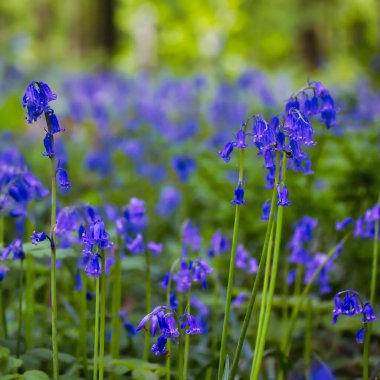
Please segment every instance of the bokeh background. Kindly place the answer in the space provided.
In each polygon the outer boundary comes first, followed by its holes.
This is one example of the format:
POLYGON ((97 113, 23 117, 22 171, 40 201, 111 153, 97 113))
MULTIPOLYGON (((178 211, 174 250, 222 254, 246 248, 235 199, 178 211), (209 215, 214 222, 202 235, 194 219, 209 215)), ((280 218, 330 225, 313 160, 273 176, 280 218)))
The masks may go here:
MULTIPOLYGON (((313 162, 314 176, 289 173, 289 188, 292 205, 285 211, 284 244, 291 239, 292 224, 306 214, 319 220, 313 252, 327 252, 337 240, 335 222, 349 216, 358 218, 378 200, 380 185, 380 0, 374 0, 244 0, 173 0, 159 1, 115 0, 33 0, 0 1, 0 114, 1 148, 17 145, 25 155, 26 161, 47 187, 49 180, 48 163, 42 155, 43 126, 27 125, 21 99, 26 85, 35 78, 49 83, 58 96, 54 108, 67 132, 60 137, 62 148, 57 147, 68 170, 73 189, 60 196, 60 206, 89 202, 93 206, 126 205, 134 195, 145 199, 149 219, 148 234, 151 240, 163 241, 166 245, 165 269, 160 262, 153 263, 154 280, 159 281, 179 252, 180 225, 189 217, 202 231, 204 253, 216 229, 231 237, 234 208, 230 205, 236 180, 237 162, 233 160, 227 166, 216 154, 250 114, 262 113, 267 119, 283 111, 284 103, 294 91, 305 85, 308 79, 321 81, 330 89, 336 100, 338 125, 328 131, 317 121, 314 126, 318 145, 308 152, 313 162), (182 201, 168 214, 160 212, 163 190, 169 186, 180 192, 182 201), (182 178, 174 159, 184 156, 192 160, 187 179, 182 178)), ((262 205, 271 195, 264 188, 266 173, 253 148, 246 164, 246 195, 248 204, 242 213, 240 239, 254 258, 258 258, 266 224, 259 220, 262 205)), ((347 247, 331 278, 332 293, 322 296, 330 302, 336 289, 355 288, 368 296, 371 267, 371 242, 355 239, 347 247)), ((328 310, 320 319, 321 334, 314 344, 326 361, 336 354, 336 346, 332 347, 328 338, 331 314, 328 310)), ((48 222, 48 200, 35 206, 32 216, 38 225, 48 222)), ((138 270, 125 280, 131 294, 143 295, 138 270)), ((360 348, 354 348, 334 368, 343 373, 352 358, 360 356, 360 348)), ((355 340, 354 333, 350 326, 341 324, 348 343, 355 340)), ((237 287, 249 287, 250 278, 238 275, 237 287)), ((132 314, 138 307, 132 297, 126 296, 132 314)), ((163 291, 158 289, 153 302, 162 303, 163 291)), ((137 269, 142 269, 144 261, 134 261, 137 269)), ((141 313, 136 312, 131 321, 137 322, 141 313)), ((194 360, 202 361, 202 350, 194 360)))

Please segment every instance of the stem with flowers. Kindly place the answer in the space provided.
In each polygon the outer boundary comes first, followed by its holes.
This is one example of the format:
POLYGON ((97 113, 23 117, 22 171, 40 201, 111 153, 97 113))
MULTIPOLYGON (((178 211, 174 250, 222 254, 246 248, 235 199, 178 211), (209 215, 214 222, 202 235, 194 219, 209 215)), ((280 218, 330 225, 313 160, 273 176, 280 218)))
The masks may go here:
POLYGON ((101 293, 100 308, 100 335, 99 366, 99 380, 103 380, 104 374, 104 363, 105 329, 105 312, 106 304, 105 306, 106 294, 105 279, 106 275, 105 274, 105 256, 104 251, 101 251, 101 266, 102 270, 100 280, 101 293))
MULTIPOLYGON (((188 358, 189 356, 190 337, 189 334, 186 334, 185 340, 184 357, 183 374, 183 378, 186 379, 187 379, 188 358)), ((188 291, 187 298, 187 313, 190 314, 191 312, 191 287, 188 291)))
MULTIPOLYGON (((376 284, 377 277, 378 255, 378 249, 379 227, 379 221, 377 218, 375 221, 375 230, 373 244, 373 249, 372 272, 371 278, 370 297, 370 302, 373 306, 375 300, 376 284)), ((369 372, 369 348, 372 326, 370 325, 366 325, 366 329, 364 337, 363 362, 363 380, 368 380, 369 372)))
POLYGON ((99 315, 100 293, 100 280, 98 276, 95 281, 96 281, 96 295, 95 316, 95 320, 94 341, 94 349, 93 368, 93 380, 97 380, 98 360, 99 338, 99 315))
MULTIPOLYGON (((266 338, 272 306, 274 293, 276 282, 279 258, 282 231, 283 211, 283 207, 278 207, 277 214, 276 224, 275 241, 273 259, 272 267, 267 304, 265 309, 265 313, 262 330, 258 336, 259 342, 258 348, 254 356, 251 371, 251 379, 258 379, 262 361, 266 338)), ((279 176, 278 183, 285 183, 286 169, 286 153, 283 156, 281 171, 281 182, 279 176)), ((262 297, 267 297, 264 293, 262 297)))
MULTIPOLYGON (((51 295, 52 317, 52 336, 53 358, 53 376, 54 380, 57 380, 59 376, 58 352, 57 333, 57 302, 56 279, 56 249, 55 245, 56 235, 56 213, 57 203, 56 196, 57 192, 56 175, 56 164, 55 155, 50 156, 51 168, 51 230, 50 234, 51 250, 51 295)), ((46 112, 45 117, 49 134, 52 130, 49 116, 46 112)), ((51 139, 52 149, 54 152, 54 135, 51 133, 51 139)))
MULTIPOLYGON (((234 380, 237 370, 240 356, 246 335, 251 318, 259 287, 260 282, 263 275, 265 263, 266 263, 270 238, 272 227, 274 223, 274 217, 276 210, 276 199, 277 191, 274 185, 272 195, 270 213, 266 233, 262 251, 258 269, 251 293, 245 316, 240 334, 231 369, 229 379, 234 380)), ((276 171, 275 178, 277 178, 279 171, 280 155, 281 154, 277 153, 276 164, 276 171)))
MULTIPOLYGON (((237 244, 237 238, 239 226, 240 212, 240 205, 236 203, 235 210, 235 215, 233 232, 231 252, 226 297, 226 301, 224 313, 224 317, 222 333, 219 359, 218 376, 218 380, 221 380, 223 376, 224 365, 226 353, 227 344, 228 330, 229 318, 233 286, 235 274, 235 267, 237 244)), ((240 154, 239 161, 239 173, 238 182, 239 184, 243 183, 244 157, 244 149, 239 149, 240 154)), ((246 122, 244 125, 244 133, 246 132, 247 124, 246 122)))
POLYGON ((119 236, 118 241, 118 246, 116 252, 115 264, 114 266, 113 277, 112 304, 111 335, 111 344, 110 349, 111 357, 115 359, 119 357, 120 351, 120 318, 121 296, 122 273, 121 268, 121 240, 119 236))
MULTIPOLYGON (((149 314, 151 309, 151 261, 150 254, 148 249, 145 249, 146 277, 146 314, 149 314)), ((148 362, 149 356, 149 334, 145 334, 144 349, 144 360, 148 362)))
MULTIPOLYGON (((3 293, 2 281, 0 281, 0 314, 3 336, 6 340, 8 336, 7 329, 6 317, 5 308, 5 304, 4 300, 3 293)), ((2 249, 4 245, 4 217, 0 215, 0 249, 2 249)))

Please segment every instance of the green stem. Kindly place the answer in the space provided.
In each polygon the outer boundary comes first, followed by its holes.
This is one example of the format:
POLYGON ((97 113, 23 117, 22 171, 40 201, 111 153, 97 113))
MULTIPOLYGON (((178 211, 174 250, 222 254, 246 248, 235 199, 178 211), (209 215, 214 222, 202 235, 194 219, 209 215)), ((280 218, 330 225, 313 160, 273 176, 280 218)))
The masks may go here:
MULTIPOLYGON (((219 266, 219 255, 216 255, 214 259, 214 271, 215 275, 214 279, 213 298, 213 304, 214 306, 212 312, 212 337, 211 343, 212 361, 214 362, 217 357, 218 333, 219 329, 218 327, 219 323, 218 318, 218 314, 220 301, 218 285, 219 284, 218 280, 219 266)), ((214 365, 212 365, 207 371, 206 376, 206 380, 211 380, 213 375, 214 365)))
MULTIPOLYGON (((375 301, 376 283, 377 277, 378 255, 378 248, 379 226, 379 220, 375 220, 375 231, 373 243, 373 249, 372 272, 371 279, 370 298, 370 302, 373 306, 375 301)), ((372 327, 368 324, 365 334, 363 356, 363 380, 368 380, 369 368, 369 347, 372 327)))
POLYGON ((295 282, 294 291, 294 295, 297 296, 300 294, 301 290, 302 281, 303 275, 303 265, 298 263, 296 271, 297 270, 295 282))
POLYGON ((29 349, 33 348, 34 344, 34 328, 35 330, 34 317, 35 314, 34 309, 35 302, 34 295, 34 278, 35 280, 34 270, 33 259, 31 255, 27 254, 25 259, 26 269, 25 299, 25 321, 24 319, 25 326, 24 330, 25 338, 26 348, 29 349))
MULTIPOLYGON (((190 342, 190 338, 189 334, 186 334, 185 341, 184 359, 183 374, 183 378, 186 379, 188 378, 187 374, 188 364, 189 350, 190 342)), ((187 296, 187 313, 190 314, 191 312, 191 289, 189 289, 187 296)))
POLYGON ((99 316, 100 294, 100 279, 96 277, 96 295, 95 316, 94 345, 94 350, 93 371, 93 380, 97 380, 98 359, 99 339, 99 316))
POLYGON ((85 380, 88 376, 87 353, 87 296, 87 276, 81 272, 83 290, 82 288, 79 295, 80 299, 80 340, 79 342, 83 368, 85 380))
POLYGON ((101 294, 100 315, 100 346, 99 357, 100 361, 99 366, 99 380, 103 380, 104 376, 104 362, 105 340, 105 321, 106 295, 106 291, 105 282, 106 276, 104 271, 105 265, 105 258, 104 251, 102 251, 101 254, 102 273, 100 279, 101 294))
MULTIPOLYGON (((4 290, 3 289, 2 281, 0 281, 0 314, 3 336, 6 340, 8 337, 7 327, 6 314, 5 301, 3 295, 4 290)), ((4 245, 4 217, 0 215, 0 250, 4 245)))
POLYGON ((311 339, 312 327, 312 315, 313 317, 312 303, 310 298, 308 298, 307 303, 306 327, 305 338, 304 360, 305 372, 305 380, 309 380, 311 379, 310 375, 310 371, 311 357, 312 349, 311 345, 312 343, 311 339))
MULTIPOLYGON (((252 314, 258 291, 259 286, 264 270, 267 255, 270 236, 271 231, 274 220, 274 216, 277 208, 276 201, 277 190, 274 186, 273 188, 270 213, 264 242, 260 260, 258 269, 254 283, 252 289, 249 301, 243 323, 233 361, 230 373, 229 380, 233 380, 235 378, 243 345, 250 321, 252 314)), ((280 155, 281 154, 277 153, 276 162, 276 171, 275 178, 277 178, 279 171, 280 155)))
MULTIPOLYGON (((300 310, 305 300, 309 294, 312 286, 322 270, 334 254, 338 246, 337 244, 333 249, 330 250, 325 260, 322 262, 314 273, 309 283, 305 287, 300 296, 298 301, 293 309, 290 319, 288 330, 286 336, 285 342, 281 350, 286 357, 288 357, 290 351, 291 345, 291 340, 294 329, 298 316, 300 310)), ((344 244, 351 234, 350 231, 341 241, 341 243, 344 244)))
MULTIPOLYGON (((235 269, 236 253, 240 214, 240 205, 236 205, 235 210, 235 215, 233 232, 231 252, 230 259, 228 279, 227 287, 225 308, 224 313, 224 318, 222 332, 220 352, 219 359, 218 376, 218 380, 222 379, 224 368, 224 364, 227 348, 227 343, 229 322, 229 318, 233 285, 234 281, 235 273, 235 269)), ((239 176, 238 181, 240 184, 243 180, 244 158, 244 149, 239 149, 240 153, 239 168, 239 176)))
MULTIPOLYGON (((56 268, 56 249, 55 245, 56 231, 56 215, 57 201, 56 196, 57 192, 56 175, 56 163, 55 156, 50 157, 51 167, 51 230, 50 234, 51 248, 51 296, 52 318, 52 337, 53 359, 53 376, 54 380, 58 380, 59 376, 58 349, 57 336, 57 313, 56 268)), ((45 117, 47 125, 48 131, 51 132, 51 128, 49 116, 46 112, 45 117)), ((54 152, 54 135, 51 135, 52 143, 52 149, 54 152)))
POLYGON ((264 282, 263 286, 261 303, 259 317, 259 321, 256 336, 256 340, 254 352, 254 358, 259 351, 259 349, 263 333, 265 314, 266 309, 268 300, 268 295, 267 297, 269 283, 271 266, 272 258, 273 238, 274 230, 274 223, 272 227, 269 241, 267 257, 266 258, 265 269, 264 282))
POLYGON ((119 357, 120 351, 120 319, 121 297, 122 274, 121 265, 121 242, 119 238, 117 253, 116 251, 116 260, 114 265, 113 276, 114 281, 113 285, 112 302, 112 317, 111 324, 112 328, 111 337, 111 347, 110 349, 111 357, 115 359, 119 357))
MULTIPOLYGON (((146 272, 146 314, 149 314, 151 311, 151 263, 149 250, 145 250, 146 272)), ((149 356, 149 334, 145 334, 144 349, 144 360, 148 362, 149 356)))
POLYGON ((22 312, 23 292, 23 259, 20 259, 20 263, 19 284, 19 292, 18 319, 18 327, 17 340, 16 357, 19 358, 20 356, 20 352, 22 323, 22 312))
MULTIPOLYGON (((262 361, 265 346, 266 338, 272 306, 276 282, 278 266, 280 248, 281 244, 282 226, 283 216, 283 207, 278 207, 276 224, 275 243, 274 249, 272 269, 270 279, 269 291, 262 331, 260 337, 258 351, 255 353, 251 371, 251 379, 258 379, 262 361)), ((285 183, 286 169, 286 155, 283 155, 281 182, 285 183)))
MULTIPOLYGON (((284 301, 288 298, 289 294, 288 274, 289 272, 289 259, 288 255, 286 255, 285 262, 283 280, 283 290, 284 288, 283 296, 284 301)), ((282 319, 281 340, 282 343, 285 338, 285 332, 288 321, 289 315, 289 309, 286 301, 283 303, 282 312, 282 319)))
MULTIPOLYGON (((178 339, 179 343, 178 344, 178 373, 177 375, 179 380, 188 380, 183 378, 183 358, 184 346, 183 337, 181 333, 178 339)), ((179 305, 178 314, 181 315, 184 311, 184 305, 183 307, 184 302, 183 297, 183 293, 179 293, 179 305)))

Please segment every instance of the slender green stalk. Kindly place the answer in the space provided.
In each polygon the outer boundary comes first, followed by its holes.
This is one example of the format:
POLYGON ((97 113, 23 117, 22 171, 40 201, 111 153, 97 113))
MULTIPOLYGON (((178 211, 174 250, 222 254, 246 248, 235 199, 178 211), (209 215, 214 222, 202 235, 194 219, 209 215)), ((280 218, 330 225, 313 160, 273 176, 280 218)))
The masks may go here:
POLYGON ((20 351, 22 327, 22 312, 23 292, 23 263, 24 259, 20 259, 20 263, 19 284, 19 292, 18 319, 18 329, 17 338, 16 357, 19 358, 20 356, 20 351))
MULTIPOLYGON (((151 262, 149 250, 145 249, 146 273, 146 314, 149 314, 151 311, 151 262)), ((149 334, 145 334, 144 349, 144 360, 148 362, 149 356, 149 334)))
MULTIPOLYGON (((214 306, 212 312, 212 326, 211 355, 213 362, 217 357, 218 333, 219 330, 218 325, 219 325, 218 318, 219 305, 220 301, 218 285, 219 284, 218 280, 219 266, 219 255, 216 255, 214 259, 214 270, 215 278, 214 276, 213 299, 213 304, 214 306)), ((211 380, 213 374, 214 368, 213 364, 207 371, 206 376, 206 380, 211 380)))
POLYGON ((111 335, 111 345, 110 349, 111 357, 115 359, 119 357, 120 351, 120 319, 121 297, 122 276, 121 263, 121 242, 119 238, 114 267, 113 272, 113 276, 112 303, 112 315, 111 326, 112 330, 111 335))
POLYGON ((100 313, 100 346, 99 357, 100 361, 99 366, 99 380, 103 380, 104 376, 104 362, 105 340, 105 314, 106 302, 105 304, 106 296, 106 291, 105 282, 106 276, 104 271, 105 265, 105 258, 104 251, 101 252, 102 273, 100 279, 101 294, 100 313))
MULTIPOLYGON (((56 196, 57 192, 56 175, 56 163, 55 156, 50 157, 51 167, 51 230, 50 234, 51 248, 51 296, 52 318, 52 337, 53 359, 53 376, 54 380, 58 380, 59 376, 58 349, 57 336, 57 313, 56 268, 56 249, 55 245, 56 231, 56 215, 57 201, 56 196)), ((51 132, 51 128, 49 116, 45 112, 45 117, 47 125, 48 131, 51 132)), ((51 135, 52 145, 52 149, 54 152, 54 135, 51 135)))
POLYGON ((35 274, 34 272, 33 257, 27 253, 25 261, 26 270, 25 299, 25 321, 24 319, 25 326, 24 330, 25 338, 26 348, 29 349, 33 348, 34 344, 35 319, 34 318, 35 313, 34 310, 35 306, 34 291, 34 284, 35 274))
MULTIPOLYGON (((179 262, 179 258, 173 262, 169 274, 168 285, 166 291, 166 304, 169 305, 170 303, 170 299, 172 280, 172 274, 176 266, 179 262)), ((171 339, 168 339, 167 346, 167 350, 169 354, 167 355, 166 360, 166 379, 169 380, 171 379, 171 339)))
MULTIPOLYGON (((378 248, 379 226, 379 222, 377 219, 375 222, 375 231, 373 243, 373 251, 372 272, 371 279, 370 298, 370 302, 373 306, 375 301, 376 283, 377 277, 378 255, 378 248)), ((365 332, 364 344, 363 357, 363 380, 368 380, 369 368, 369 347, 372 327, 369 323, 365 332)))
MULTIPOLYGON (((288 255, 286 255, 285 265, 284 265, 283 286, 283 299, 285 300, 288 298, 289 292, 288 276, 289 270, 289 262, 288 255)), ((285 332, 288 321, 289 315, 289 309, 286 301, 283 303, 282 312, 282 318, 281 339, 281 343, 285 338, 285 332)))
MULTIPOLYGON (((240 205, 236 205, 235 210, 235 215, 233 232, 231 252, 230 259, 228 281, 227 285, 226 300, 224 314, 220 352, 219 359, 218 376, 218 380, 222 379, 224 368, 224 364, 227 348, 228 329, 229 323, 229 318, 233 286, 235 274, 235 269, 236 253, 240 214, 240 205)), ((244 149, 239 149, 240 154, 239 167, 239 176, 238 181, 240 184, 243 180, 244 158, 244 149)))
MULTIPOLYGON (((274 222, 274 217, 277 207, 276 202, 276 198, 277 192, 274 186, 272 194, 270 214, 269 218, 264 242, 260 260, 258 269, 254 283, 252 289, 249 301, 243 323, 235 353, 232 364, 230 373, 229 380, 234 380, 237 370, 240 356, 248 328, 252 314, 258 291, 259 286, 264 270, 268 249, 269 242, 272 226, 274 222)), ((276 171, 275 178, 277 178, 279 171, 280 155, 281 154, 277 153, 276 160, 276 171)))
MULTIPOLYGON (((187 374, 188 364, 189 351, 190 343, 190 338, 189 334, 186 334, 185 341, 184 359, 183 362, 184 362, 183 369, 183 378, 186 379, 188 378, 187 374)), ((189 289, 187 296, 187 311, 190 315, 191 311, 191 299, 190 301, 191 295, 191 289, 189 289)))
MULTIPOLYGON (((282 229, 283 213, 283 207, 278 207, 276 223, 275 244, 274 249, 272 269, 270 279, 269 291, 262 331, 261 331, 258 349, 255 353, 254 358, 252 365, 251 372, 251 379, 257 380, 259 376, 265 345, 266 338, 272 306, 277 276, 278 265, 281 242, 282 229)), ((285 183, 286 169, 286 155, 283 155, 281 182, 285 183)))
POLYGON ((80 347, 80 351, 85 379, 87 379, 88 375, 87 352, 87 295, 86 297, 87 289, 87 276, 81 272, 82 282, 83 287, 79 294, 80 300, 80 308, 79 306, 80 314, 80 339, 79 343, 80 347))
POLYGON ((294 295, 297 296, 300 294, 301 290, 302 281, 303 277, 303 265, 298 263, 296 271, 297 270, 295 282, 294 291, 294 295))
MULTIPOLYGON (((5 301, 3 295, 3 286, 1 280, 0 282, 0 314, 3 336, 6 340, 8 338, 7 323, 6 318, 6 314, 5 301)), ((4 244, 4 217, 0 215, 0 247, 2 248, 4 244)))
POLYGON ((308 298, 307 303, 306 325, 305 339, 304 356, 305 376, 305 380, 311 380, 310 373, 311 356, 312 350, 312 345, 311 337, 312 329, 312 319, 313 313, 312 306, 312 302, 310 298, 308 298))
MULTIPOLYGON (((35 282, 35 274, 34 263, 32 255, 27 253, 25 260, 25 285, 24 289, 25 293, 25 307, 24 330, 25 344, 27 350, 34 348, 35 326, 35 290, 34 286, 35 282)), ((33 222, 28 218, 26 225, 27 235, 30 236, 33 231, 33 222)))
MULTIPOLYGON (((184 362, 183 364, 184 343, 182 334, 180 334, 178 340, 178 373, 177 375, 179 380, 188 380, 183 378, 183 368, 184 362)), ((179 305, 178 314, 181 315, 184 311, 184 306, 183 293, 179 293, 179 305)))
POLYGON ((267 257, 266 258, 265 269, 264 282, 263 286, 261 303, 260 307, 259 320, 256 336, 256 340, 254 352, 254 356, 258 352, 261 342, 262 335, 264 325, 265 313, 267 305, 268 300, 268 296, 267 296, 270 277, 270 273, 272 260, 273 236, 274 232, 274 223, 272 227, 269 241, 267 257))
MULTIPOLYGON (((337 244, 333 249, 330 250, 324 262, 321 263, 314 273, 309 283, 305 287, 300 296, 298 301, 293 309, 292 313, 290 318, 289 325, 284 344, 281 350, 286 357, 288 356, 290 351, 291 345, 291 340, 296 322, 298 317, 299 312, 305 300, 309 294, 312 286, 322 270, 334 254, 338 246, 337 244)), ((350 231, 341 241, 341 243, 344 244, 351 234, 350 231)))
POLYGON ((95 309, 96 307, 95 314, 95 323, 94 336, 95 334, 94 341, 94 350, 93 369, 93 380, 97 380, 98 360, 99 338, 99 316, 100 294, 100 279, 96 277, 96 302, 95 309))

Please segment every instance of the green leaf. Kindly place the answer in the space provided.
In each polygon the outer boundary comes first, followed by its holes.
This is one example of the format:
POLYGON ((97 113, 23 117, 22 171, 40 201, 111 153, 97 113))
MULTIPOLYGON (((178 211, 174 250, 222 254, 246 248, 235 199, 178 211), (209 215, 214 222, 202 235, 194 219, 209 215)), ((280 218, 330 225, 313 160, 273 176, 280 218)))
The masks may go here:
POLYGON ((26 380, 50 380, 49 376, 44 372, 37 370, 29 370, 31 371, 27 371, 22 375, 21 379, 26 380))
MULTIPOLYGON (((47 242, 42 242, 41 244, 35 245, 31 243, 25 243, 23 244, 23 248, 26 253, 31 255, 36 258, 49 258, 51 255, 51 248, 49 243, 47 242)), ((57 259, 63 259, 67 258, 78 257, 78 253, 75 249, 69 248, 67 249, 57 249, 57 259)))
POLYGON ((159 380, 159 377, 157 373, 146 370, 138 369, 132 371, 132 378, 135 380, 159 380))

